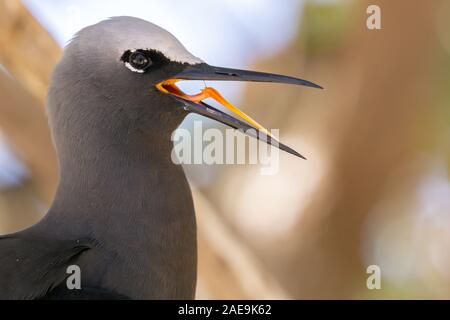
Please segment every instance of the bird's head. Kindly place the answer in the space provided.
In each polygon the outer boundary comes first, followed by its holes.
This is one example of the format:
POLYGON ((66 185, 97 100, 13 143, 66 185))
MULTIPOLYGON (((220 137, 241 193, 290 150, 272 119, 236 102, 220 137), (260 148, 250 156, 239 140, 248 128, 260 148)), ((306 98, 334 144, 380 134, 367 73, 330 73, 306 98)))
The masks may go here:
POLYGON ((170 134, 188 113, 196 113, 215 120, 237 129, 241 129, 250 134, 295 155, 300 156, 297 152, 279 142, 261 125, 226 100, 214 88, 206 88, 196 95, 188 95, 178 88, 176 82, 184 80, 211 80, 273 82, 321 88, 309 81, 287 76, 212 66, 189 53, 175 37, 165 30, 147 21, 130 17, 115 17, 88 27, 80 31, 66 48, 62 59, 55 71, 50 88, 48 108, 53 131, 64 130, 66 134, 78 135, 83 133, 83 126, 95 127, 99 133, 108 128, 116 132, 116 126, 122 126, 129 131, 131 127, 154 134, 158 134, 154 126, 156 122, 170 134), (229 110, 234 117, 202 102, 207 98, 213 98, 229 110))

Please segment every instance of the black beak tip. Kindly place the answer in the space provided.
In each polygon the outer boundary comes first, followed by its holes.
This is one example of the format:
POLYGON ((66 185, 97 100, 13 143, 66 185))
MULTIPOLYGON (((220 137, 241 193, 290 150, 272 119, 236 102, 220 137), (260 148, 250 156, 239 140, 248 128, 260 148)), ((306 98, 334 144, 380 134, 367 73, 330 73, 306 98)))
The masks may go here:
POLYGON ((295 152, 294 155, 304 160, 307 160, 307 158, 299 153, 297 152, 295 152))
POLYGON ((293 149, 289 147, 288 146, 281 143, 279 143, 278 148, 284 151, 300 158, 304 160, 306 160, 308 159, 293 149))
POLYGON ((324 89, 323 87, 319 85, 312 82, 306 81, 303 84, 306 86, 322 90, 324 89))

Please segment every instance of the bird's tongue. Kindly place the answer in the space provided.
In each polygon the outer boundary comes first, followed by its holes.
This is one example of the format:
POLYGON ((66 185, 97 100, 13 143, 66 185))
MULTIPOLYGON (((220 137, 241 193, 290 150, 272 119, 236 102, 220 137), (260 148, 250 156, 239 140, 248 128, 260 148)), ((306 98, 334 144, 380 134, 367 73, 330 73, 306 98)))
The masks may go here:
POLYGON ((206 87, 200 91, 200 93, 194 95, 190 95, 186 94, 175 84, 180 79, 170 79, 158 84, 158 89, 192 102, 198 103, 206 99, 210 98, 216 101, 223 106, 232 112, 237 115, 245 121, 253 126, 257 129, 263 132, 268 136, 273 137, 267 129, 260 124, 238 108, 233 105, 228 101, 215 89, 211 87, 206 87))

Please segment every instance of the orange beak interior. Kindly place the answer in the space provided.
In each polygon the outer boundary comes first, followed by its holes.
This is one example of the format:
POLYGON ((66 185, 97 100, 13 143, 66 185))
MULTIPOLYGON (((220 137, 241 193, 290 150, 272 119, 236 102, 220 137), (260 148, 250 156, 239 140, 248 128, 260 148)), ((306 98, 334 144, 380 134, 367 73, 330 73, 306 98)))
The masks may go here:
POLYGON ((263 132, 268 136, 273 137, 268 130, 245 113, 233 105, 228 101, 215 89, 211 87, 206 87, 202 89, 200 93, 193 95, 189 95, 184 93, 175 83, 183 79, 170 79, 161 82, 156 85, 156 88, 160 91, 164 93, 171 94, 189 101, 193 102, 198 103, 206 99, 211 98, 235 114, 248 123, 252 125, 259 130, 263 132))

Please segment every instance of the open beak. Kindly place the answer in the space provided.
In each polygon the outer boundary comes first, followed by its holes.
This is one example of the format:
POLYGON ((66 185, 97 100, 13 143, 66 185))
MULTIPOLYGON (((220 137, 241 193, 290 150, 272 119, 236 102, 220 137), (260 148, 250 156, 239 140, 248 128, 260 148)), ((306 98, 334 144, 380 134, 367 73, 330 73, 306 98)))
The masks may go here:
POLYGON ((249 116, 226 100, 218 91, 213 88, 209 87, 204 88, 200 93, 193 95, 188 95, 183 92, 176 86, 176 82, 183 80, 208 80, 269 82, 299 85, 322 89, 320 86, 308 81, 292 77, 268 73, 218 67, 203 63, 195 65, 189 65, 182 71, 171 78, 158 83, 155 87, 161 92, 172 95, 176 99, 183 103, 187 111, 193 112, 220 122, 236 129, 241 130, 245 133, 287 152, 304 159, 307 159, 291 148, 281 143, 272 136, 269 131, 249 116), (237 118, 233 117, 203 102, 206 98, 212 98, 239 117, 237 118))

